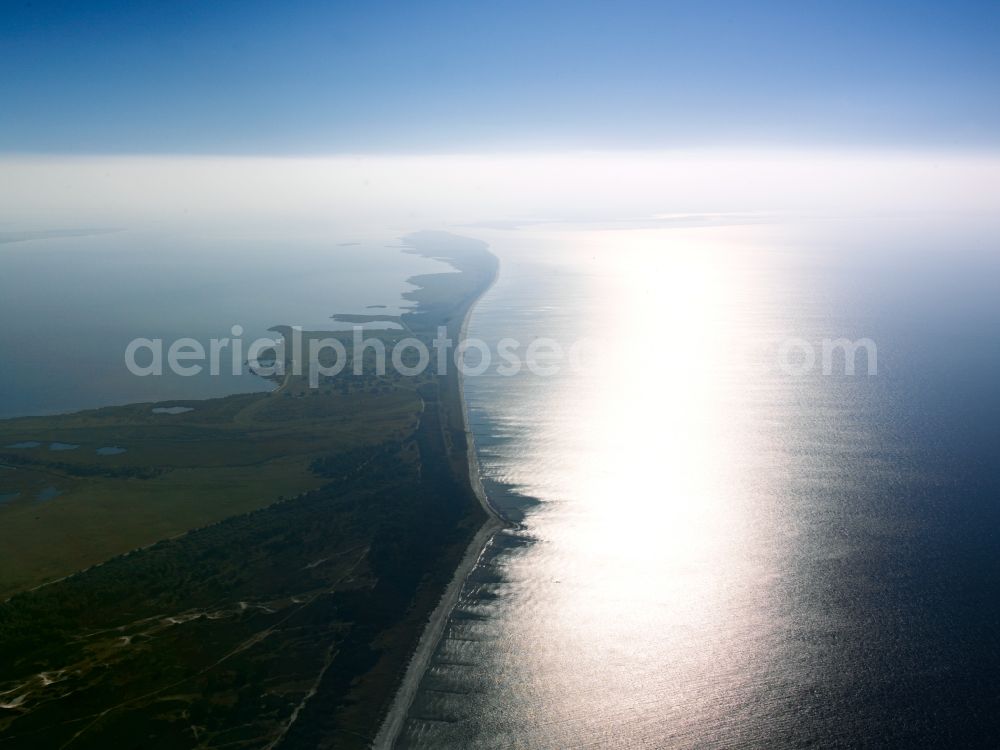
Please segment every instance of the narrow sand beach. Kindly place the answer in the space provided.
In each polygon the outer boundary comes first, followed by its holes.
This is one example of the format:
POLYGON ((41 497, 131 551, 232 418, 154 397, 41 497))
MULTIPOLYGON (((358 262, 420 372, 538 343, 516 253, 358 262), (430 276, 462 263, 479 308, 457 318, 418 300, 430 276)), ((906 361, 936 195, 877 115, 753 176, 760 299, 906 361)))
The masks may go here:
MULTIPOLYGON (((499 511, 491 505, 482 484, 473 434, 470 428, 463 382, 460 374, 458 387, 466 437, 469 481, 477 498, 489 517, 471 541, 452 579, 426 625, 389 710, 372 745, 376 750, 387 750, 394 747, 403 727, 406 717, 416 695, 422 678, 442 637, 452 611, 458 603, 465 581, 482 556, 496 532, 510 524, 499 511)), ((467 310, 461 328, 459 341, 464 340, 470 317, 476 304, 492 287, 500 273, 498 268, 493 278, 467 310)))

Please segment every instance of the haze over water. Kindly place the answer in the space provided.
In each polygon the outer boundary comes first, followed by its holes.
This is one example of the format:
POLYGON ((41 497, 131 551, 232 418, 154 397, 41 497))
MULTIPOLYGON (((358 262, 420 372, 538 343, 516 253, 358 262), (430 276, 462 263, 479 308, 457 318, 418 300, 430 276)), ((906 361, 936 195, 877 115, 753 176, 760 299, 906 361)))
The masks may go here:
MULTIPOLYGON (((253 340, 274 337, 271 326, 294 325, 309 330, 331 330, 349 327, 331 320, 332 313, 399 313, 411 304, 400 297, 411 286, 404 281, 413 275, 450 269, 446 264, 402 252, 398 236, 388 231, 369 236, 347 231, 310 234, 291 222, 279 234, 248 237, 237 228, 221 232, 201 232, 186 225, 81 234, 76 237, 45 237, 0 243, 0 320, 9 321, 0 332, 0 347, 10 354, 0 372, 0 418, 62 412, 132 402, 208 398, 274 388, 241 365, 253 340), (219 374, 212 376, 208 363, 197 376, 179 376, 165 366, 162 376, 137 377, 126 369, 125 350, 135 338, 160 339, 164 355, 179 338, 193 338, 208 350, 211 338, 230 341, 220 357, 219 374), (232 339, 243 341, 234 376, 232 339), (234 337, 234 324, 243 330, 234 337)), ((145 366, 152 355, 145 349, 135 358, 145 366)))
MULTIPOLYGON (((333 312, 399 304, 403 278, 440 267, 384 247, 412 230, 441 229, 486 240, 502 260, 499 281, 474 310, 469 334, 494 344, 502 337, 596 340, 582 370, 564 369, 554 376, 470 377, 465 385, 486 484, 497 504, 524 516, 523 528, 501 533, 475 572, 412 709, 400 744, 406 747, 721 747, 874 746, 903 742, 988 747, 996 729, 1000 560, 995 541, 998 513, 1000 263, 997 159, 967 155, 721 154, 697 157, 684 154, 336 158, 288 160, 147 158, 7 159, 1 192, 5 231, 124 227, 122 234, 0 244, 3 340, 16 360, 0 377, 5 392, 19 395, 13 414, 161 397, 123 372, 121 346, 132 336, 215 336, 240 321, 250 334, 282 322, 321 326, 333 312), (815 370, 796 378, 777 367, 778 345, 791 336, 818 347, 823 338, 873 339, 878 345, 878 375, 831 376, 815 370), (118 376, 97 380, 84 362, 118 376)), ((208 383, 171 399, 235 391, 232 383, 208 383)))
MULTIPOLYGON (((92 528, 68 516, 29 513, 22 491, 0 493, 26 525, 8 525, 16 549, 90 554, 132 527, 158 538, 189 530, 209 504, 291 498, 258 546, 258 517, 214 515, 221 527, 176 542, 193 553, 150 586, 148 602, 188 602, 219 580, 219 595, 238 590, 258 563, 277 593, 296 591, 303 567, 283 550, 306 551, 319 498, 358 532, 358 561, 327 590, 292 604, 325 606, 323 664, 294 656, 311 630, 273 609, 292 641, 274 624, 201 670, 191 652, 123 636, 126 655, 146 653, 131 680, 97 679, 101 691, 163 679, 171 686, 99 705, 73 686, 68 716, 94 705, 86 721, 40 721, 80 746, 117 711, 165 700, 151 722, 123 720, 121 743, 169 743, 161 727, 249 744, 251 727, 283 721, 267 746, 394 743, 406 748, 611 748, 1000 747, 1000 1, 487 3, 149 2, 6 2, 0 38, 0 192, 0 418, 156 401, 168 449, 148 462, 125 442, 146 429, 120 411, 124 427, 97 450, 104 466, 82 464, 90 417, 50 421, 71 436, 13 438, 3 472, 56 471, 100 500, 148 476, 179 509, 168 531, 154 533, 130 495, 90 546, 34 544, 34 533, 92 528), (397 239, 424 229, 486 240, 501 259, 499 283, 477 304, 467 333, 490 344, 588 341, 580 367, 505 377, 493 370, 463 381, 484 486, 513 524, 496 534, 467 578, 476 548, 460 562, 461 602, 444 582, 460 534, 474 534, 456 502, 438 519, 434 502, 455 495, 445 467, 465 467, 453 430, 456 379, 417 389, 423 411, 413 440, 402 440, 388 399, 415 401, 379 376, 365 384, 371 415, 331 406, 332 425, 288 378, 274 414, 325 437, 307 441, 263 422, 271 406, 203 421, 190 401, 279 387, 246 372, 137 378, 124 368, 129 341, 262 337, 285 325, 319 331, 406 310, 406 278, 444 269, 438 260, 401 254, 397 239), (204 430, 219 447, 204 449, 205 491, 174 458, 204 430), (296 672, 288 688, 267 669, 235 670, 250 645, 296 672), (259 435, 275 447, 229 462, 229 449, 259 435), (285 722, 275 705, 291 705, 309 670, 320 672, 285 722), (387 496, 381 479, 394 479, 392 504, 362 507, 357 498, 387 496), (385 721, 382 715, 408 653, 415 655, 385 721), (191 690, 168 675, 187 666, 206 691, 191 690), (284 470, 304 487, 329 476, 317 493, 285 490, 284 470), (201 725, 224 712, 235 724, 217 735, 201 725), (416 634, 440 590, 444 595, 419 643, 416 634), (843 344, 860 346, 850 373, 843 344)), ((101 620, 144 586, 162 547, 114 563, 140 575, 112 577, 125 596, 108 595, 100 572, 15 602, 10 629, 41 650, 6 649, 38 672, 30 692, 2 688, 0 731, 38 706, 56 711, 49 686, 81 672, 38 662, 77 644, 75 607, 101 620)), ((431 320, 452 296, 436 279, 419 295, 431 320)), ((76 500, 45 481, 36 499, 57 510, 76 500)), ((361 390, 326 381, 330 406, 361 390)))
POLYGON ((523 230, 489 237, 502 260, 501 280, 475 310, 468 333, 484 339, 549 337, 568 343, 586 335, 602 342, 581 371, 468 378, 465 386, 487 489, 499 506, 525 517, 522 528, 500 533, 470 578, 408 716, 402 747, 848 747, 930 743, 940 746, 987 746, 997 713, 991 681, 1000 663, 995 628, 1000 616, 996 447, 1000 442, 997 328, 1000 323, 1000 274, 996 228, 961 220, 896 218, 676 229, 523 230), (872 338, 878 345, 878 375, 869 378, 863 353, 855 376, 821 374, 818 351, 822 338, 872 338), (817 344, 817 370, 797 377, 778 367, 778 345, 789 336, 817 344))

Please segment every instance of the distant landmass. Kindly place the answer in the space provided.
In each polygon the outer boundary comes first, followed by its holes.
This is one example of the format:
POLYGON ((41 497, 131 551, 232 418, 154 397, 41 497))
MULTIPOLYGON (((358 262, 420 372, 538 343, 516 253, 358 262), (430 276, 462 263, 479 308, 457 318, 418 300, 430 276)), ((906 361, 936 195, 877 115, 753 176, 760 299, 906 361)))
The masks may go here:
POLYGON ((40 239, 78 237, 106 234, 122 231, 116 228, 99 228, 97 229, 68 229, 8 232, 0 232, 0 244, 20 242, 40 239))

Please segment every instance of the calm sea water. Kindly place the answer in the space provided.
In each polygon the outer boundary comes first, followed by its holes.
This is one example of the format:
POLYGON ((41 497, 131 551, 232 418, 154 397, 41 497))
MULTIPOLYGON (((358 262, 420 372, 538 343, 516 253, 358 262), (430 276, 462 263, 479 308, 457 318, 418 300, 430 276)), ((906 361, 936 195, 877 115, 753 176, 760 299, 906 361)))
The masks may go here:
POLYGON ((1000 310, 1000 232, 964 221, 885 219, 781 226, 499 232, 489 237, 502 260, 501 280, 475 310, 469 333, 484 339, 549 337, 568 343, 587 336, 599 341, 580 369, 565 368, 551 377, 485 375, 465 382, 485 483, 496 502, 524 519, 521 528, 500 533, 471 575, 407 720, 400 747, 427 748, 996 746, 1000 738, 1000 310), (878 375, 868 376, 863 355, 856 376, 803 370, 806 344, 839 338, 871 338, 878 347, 878 375), (799 375, 779 366, 780 346, 791 337, 803 340, 787 352, 799 375))
POLYGON ((296 235, 293 226, 274 236, 197 231, 136 229, 88 236, 43 238, 0 244, 0 347, 5 365, 0 368, 0 417, 53 413, 131 402, 205 398, 270 389, 269 383, 245 371, 234 377, 229 359, 219 375, 176 376, 166 368, 163 377, 135 377, 125 366, 124 352, 130 341, 138 337, 164 340, 164 352, 177 338, 192 337, 208 349, 209 338, 232 338, 231 326, 242 326, 244 349, 275 325, 300 325, 306 330, 330 330, 342 326, 329 321, 333 313, 400 313, 409 276, 449 270, 444 263, 400 252, 400 242, 390 231, 378 236, 345 234, 296 235), (385 305, 375 311, 368 305, 385 305))

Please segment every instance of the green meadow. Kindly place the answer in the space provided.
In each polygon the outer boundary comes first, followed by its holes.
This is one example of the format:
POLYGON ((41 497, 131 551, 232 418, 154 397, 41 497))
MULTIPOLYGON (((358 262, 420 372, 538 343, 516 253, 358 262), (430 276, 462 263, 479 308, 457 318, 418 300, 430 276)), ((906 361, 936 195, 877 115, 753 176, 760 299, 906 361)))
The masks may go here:
POLYGON ((414 426, 420 401, 412 389, 396 388, 387 394, 361 388, 348 393, 324 390, 242 395, 208 401, 128 405, 62 416, 0 421, 0 495, 10 498, 0 506, 0 598, 66 575, 122 553, 319 487, 322 481, 308 469, 313 460, 332 451, 347 450, 402 435, 414 426), (153 413, 154 406, 192 408, 183 414, 153 413), (97 454, 102 447, 125 450, 109 456, 97 454), (26 443, 39 443, 35 448, 11 448, 26 443), (52 451, 52 444, 77 447, 52 451))

